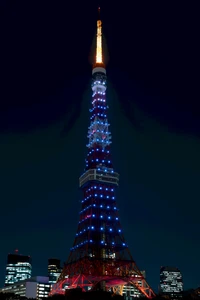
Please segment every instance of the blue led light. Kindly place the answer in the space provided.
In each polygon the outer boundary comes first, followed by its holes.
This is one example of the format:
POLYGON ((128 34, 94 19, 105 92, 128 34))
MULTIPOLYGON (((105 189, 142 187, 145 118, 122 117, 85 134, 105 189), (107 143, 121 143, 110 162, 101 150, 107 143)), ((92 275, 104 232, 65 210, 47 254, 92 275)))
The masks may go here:
POLYGON ((118 232, 121 232, 121 229, 119 229, 118 232))

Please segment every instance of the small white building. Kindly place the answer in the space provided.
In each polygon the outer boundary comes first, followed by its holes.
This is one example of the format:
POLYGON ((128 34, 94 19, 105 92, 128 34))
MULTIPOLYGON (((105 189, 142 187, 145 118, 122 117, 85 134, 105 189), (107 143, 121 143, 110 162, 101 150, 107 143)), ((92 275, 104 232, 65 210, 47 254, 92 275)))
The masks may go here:
POLYGON ((49 277, 37 276, 24 280, 25 281, 20 281, 12 285, 6 286, 0 289, 0 293, 13 293, 20 296, 29 298, 33 298, 39 300, 45 297, 47 298, 51 288, 51 284, 49 282, 49 277))

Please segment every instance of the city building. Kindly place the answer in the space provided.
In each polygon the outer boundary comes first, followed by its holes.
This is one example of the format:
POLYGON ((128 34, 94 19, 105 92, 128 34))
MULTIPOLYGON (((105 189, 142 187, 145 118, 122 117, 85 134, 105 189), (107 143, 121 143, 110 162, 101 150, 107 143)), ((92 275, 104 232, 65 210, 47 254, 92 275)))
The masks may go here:
POLYGON ((182 296, 183 288, 183 282, 182 275, 179 269, 175 267, 161 267, 160 272, 160 294, 163 295, 168 295, 171 297, 176 298, 182 296))
MULTIPOLYGON (((126 284, 128 285, 124 285, 123 290, 123 295, 125 300, 133 300, 131 299, 142 297, 142 294, 134 285, 130 284, 126 284)), ((146 274, 145 271, 141 271, 141 272, 145 279, 146 274)), ((142 281, 140 280, 139 279, 137 283, 141 286, 142 286, 142 281)))
POLYGON ((11 285, 3 287, 4 288, 0 289, 0 293, 12 293, 21 297, 31 298, 39 300, 45 297, 48 297, 51 288, 51 284, 49 283, 49 279, 50 278, 46 277, 36 276, 38 277, 33 277, 25 280, 23 281, 17 282, 11 285))
POLYGON ((60 275, 62 270, 60 265, 60 261, 61 260, 52 258, 48 260, 48 271, 49 283, 52 284, 56 283, 58 278, 59 278, 60 275))
POLYGON ((7 261, 6 269, 5 282, 5 286, 11 285, 19 281, 25 280, 31 277, 32 269, 31 261, 31 257, 18 254, 16 250, 16 253, 14 254, 8 254, 7 261))

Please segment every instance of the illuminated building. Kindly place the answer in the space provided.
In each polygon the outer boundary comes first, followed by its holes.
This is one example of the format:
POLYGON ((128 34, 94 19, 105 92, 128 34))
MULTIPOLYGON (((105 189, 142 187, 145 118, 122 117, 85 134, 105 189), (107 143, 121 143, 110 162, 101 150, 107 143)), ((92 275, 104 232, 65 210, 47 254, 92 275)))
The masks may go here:
POLYGON ((85 292, 91 289, 94 290, 112 291, 116 294, 123 294, 123 287, 128 283, 132 284, 146 297, 151 298, 154 294, 132 257, 124 237, 122 228, 119 217, 119 212, 116 202, 116 189, 119 183, 119 174, 115 171, 113 167, 110 148, 111 144, 111 134, 109 130, 108 113, 108 104, 106 99, 107 79, 105 65, 103 60, 102 43, 102 23, 99 17, 97 24, 96 47, 95 61, 93 66, 91 88, 92 91, 90 115, 90 122, 88 130, 88 142, 87 147, 88 149, 84 173, 79 177, 79 185, 83 195, 81 202, 81 208, 78 226, 73 245, 70 250, 70 254, 57 283, 53 287, 50 295, 59 294, 64 294, 66 289, 72 289, 79 286, 85 292))
POLYGON ((49 283, 53 284, 57 282, 59 276, 60 276, 62 269, 61 271, 60 261, 61 260, 57 259, 52 258, 48 260, 48 269, 49 283))
POLYGON ((31 257, 29 256, 20 255, 16 253, 17 254, 8 254, 7 261, 6 269, 5 282, 5 286, 12 285, 12 284, 22 280, 25 280, 31 277, 32 269, 31 261, 31 257))
MULTIPOLYGON (((124 285, 123 290, 123 295, 125 300, 133 300, 131 299, 142 297, 142 295, 141 291, 139 291, 134 285, 126 284, 128 285, 124 285)), ((145 271, 141 271, 141 272, 143 275, 145 279, 145 271)), ((142 283, 139 279, 138 284, 141 285, 142 285, 142 283)))
POLYGON ((17 282, 13 284, 0 289, 0 293, 12 293, 21 297, 23 297, 35 299, 39 300, 49 296, 48 295, 50 291, 51 285, 49 282, 49 278, 45 277, 37 276, 38 277, 33 277, 23 281, 17 282))
POLYGON ((168 295, 175 298, 181 296, 183 291, 183 282, 182 275, 179 269, 174 267, 161 267, 160 272, 160 294, 164 295, 168 295))

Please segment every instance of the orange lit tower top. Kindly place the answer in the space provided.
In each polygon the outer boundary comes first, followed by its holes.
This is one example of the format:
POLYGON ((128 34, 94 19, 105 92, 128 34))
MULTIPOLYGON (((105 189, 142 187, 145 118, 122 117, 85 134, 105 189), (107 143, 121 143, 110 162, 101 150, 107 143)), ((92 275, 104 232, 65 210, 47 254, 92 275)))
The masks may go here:
POLYGON ((96 49, 95 58, 95 62, 93 66, 93 70, 92 72, 93 74, 97 72, 101 72, 106 73, 105 66, 103 61, 102 36, 102 22, 100 18, 100 6, 98 9, 98 14, 99 16, 97 22, 97 26, 96 43, 96 49))

